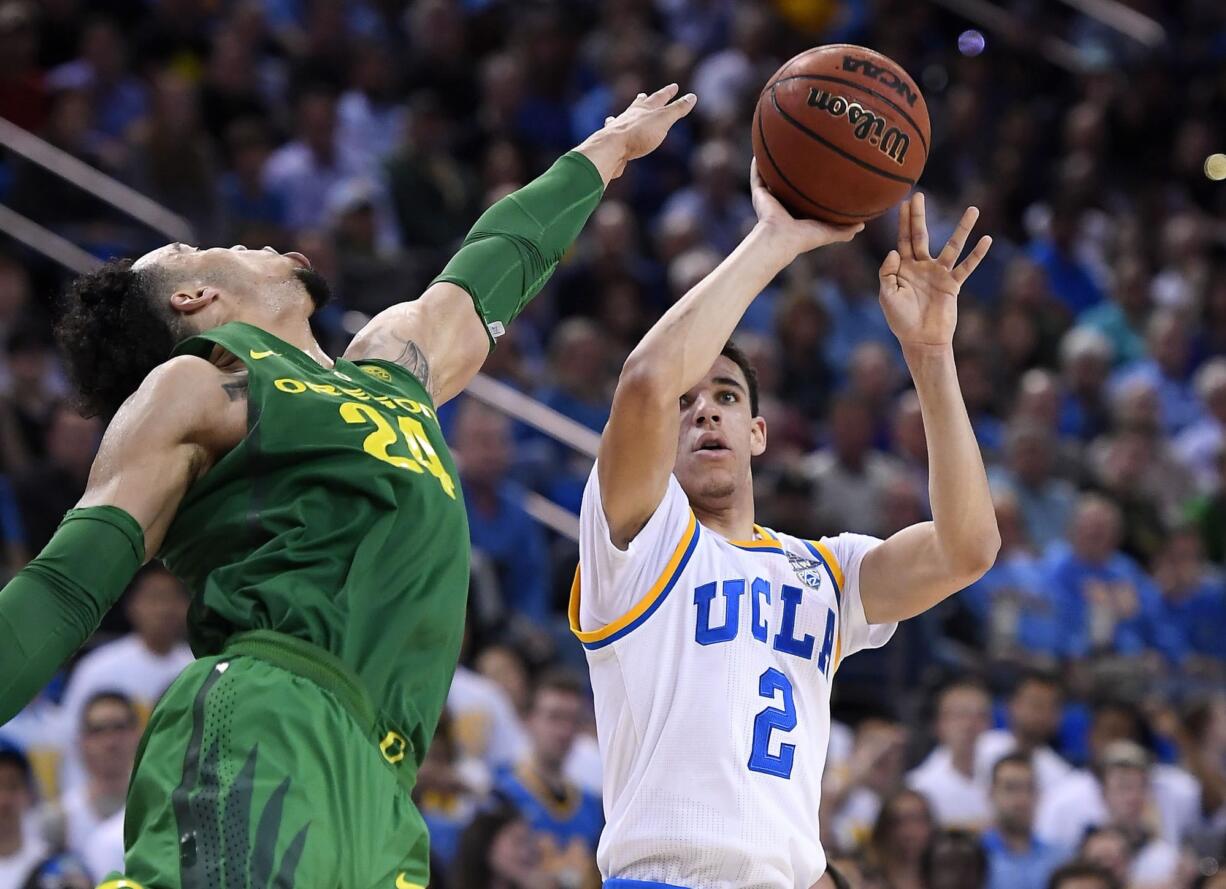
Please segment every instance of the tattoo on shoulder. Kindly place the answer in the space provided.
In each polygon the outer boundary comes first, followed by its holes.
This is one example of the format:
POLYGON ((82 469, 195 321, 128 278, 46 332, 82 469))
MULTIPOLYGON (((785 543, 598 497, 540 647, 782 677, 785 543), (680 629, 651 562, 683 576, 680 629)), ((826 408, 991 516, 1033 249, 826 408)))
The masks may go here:
POLYGON ((431 386, 429 367, 425 354, 415 342, 397 337, 397 341, 403 343, 403 347, 399 355, 391 360, 405 368, 417 378, 425 389, 433 395, 433 390, 431 386))
POLYGON ((247 374, 243 373, 235 376, 235 378, 223 383, 222 387, 231 402, 247 399, 249 386, 247 374))

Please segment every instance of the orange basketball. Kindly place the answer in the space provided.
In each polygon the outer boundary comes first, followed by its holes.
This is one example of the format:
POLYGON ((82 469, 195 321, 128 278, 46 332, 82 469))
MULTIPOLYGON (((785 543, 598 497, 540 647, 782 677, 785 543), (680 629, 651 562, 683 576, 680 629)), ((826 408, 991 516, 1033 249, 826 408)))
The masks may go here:
POLYGON ((880 215, 902 199, 917 182, 927 159, 930 143, 930 123, 925 101, 913 79, 894 61, 872 50, 854 45, 838 44, 813 48, 794 57, 774 74, 759 97, 753 120, 753 148, 761 178, 772 192, 793 214, 841 224, 864 222, 880 215))

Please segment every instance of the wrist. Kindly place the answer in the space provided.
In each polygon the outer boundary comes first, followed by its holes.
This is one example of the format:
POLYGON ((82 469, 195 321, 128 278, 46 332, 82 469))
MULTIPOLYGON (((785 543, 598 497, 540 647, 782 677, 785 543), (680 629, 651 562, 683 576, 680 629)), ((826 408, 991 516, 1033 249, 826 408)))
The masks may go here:
POLYGON ((626 141, 624 133, 610 127, 605 127, 592 134, 574 149, 588 159, 596 169, 606 187, 610 182, 621 174, 626 162, 626 141))
POLYGON ((954 356, 952 343, 930 343, 900 342, 905 362, 913 373, 935 365, 940 366, 947 364, 953 364, 954 356))
POLYGON ((752 244, 755 256, 764 261, 769 261, 778 266, 778 270, 785 268, 803 251, 793 241, 782 228, 768 221, 758 220, 745 239, 746 243, 752 244))

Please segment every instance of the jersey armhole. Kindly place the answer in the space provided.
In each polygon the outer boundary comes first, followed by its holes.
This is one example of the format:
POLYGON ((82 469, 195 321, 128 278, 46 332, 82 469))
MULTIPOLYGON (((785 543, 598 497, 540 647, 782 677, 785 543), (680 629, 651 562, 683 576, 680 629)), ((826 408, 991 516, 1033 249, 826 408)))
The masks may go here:
POLYGON ((580 624, 580 566, 576 568, 571 590, 568 611, 571 630, 587 650, 598 650, 627 635, 647 620, 661 605, 677 583, 696 547, 700 534, 700 528, 691 509, 686 527, 666 566, 648 592, 620 617, 600 628, 588 631, 582 630, 580 624))
POLYGON ((819 540, 803 540, 806 546, 814 557, 826 568, 835 585, 836 606, 839 616, 839 631, 836 635, 836 641, 831 676, 837 670, 842 658, 843 597, 842 593, 845 585, 845 578, 841 566, 831 549, 819 540))

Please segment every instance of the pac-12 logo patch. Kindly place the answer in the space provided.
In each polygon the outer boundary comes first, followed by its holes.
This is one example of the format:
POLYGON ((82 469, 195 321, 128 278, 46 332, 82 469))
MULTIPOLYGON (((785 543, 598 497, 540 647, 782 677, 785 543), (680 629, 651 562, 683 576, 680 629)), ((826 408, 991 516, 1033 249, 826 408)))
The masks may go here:
POLYGON ((801 581, 808 587, 815 591, 820 587, 822 579, 821 563, 801 557, 790 552, 786 552, 787 557, 792 568, 801 581))
POLYGON ((391 382, 392 378, 391 374, 384 368, 373 365, 361 365, 362 371, 375 378, 385 382, 391 382))

